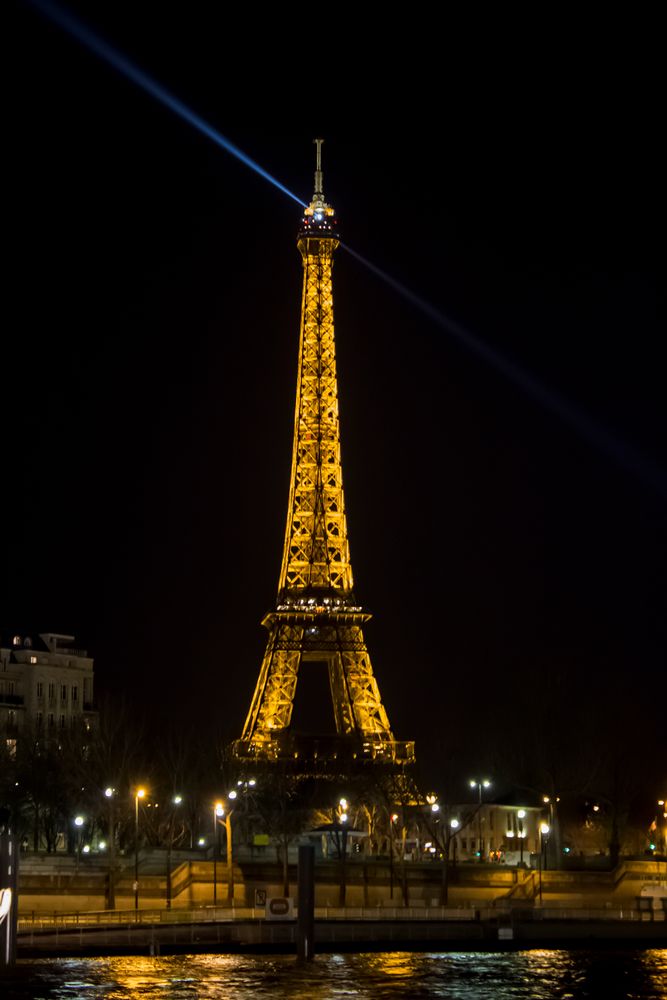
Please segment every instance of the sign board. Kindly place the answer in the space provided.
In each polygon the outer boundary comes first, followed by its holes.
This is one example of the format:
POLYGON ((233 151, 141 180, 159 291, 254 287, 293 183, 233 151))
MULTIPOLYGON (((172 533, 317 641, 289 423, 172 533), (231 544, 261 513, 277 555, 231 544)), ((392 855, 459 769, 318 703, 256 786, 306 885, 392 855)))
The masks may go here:
POLYGON ((269 920, 294 919, 294 914, 293 899, 290 897, 276 897, 268 899, 266 910, 266 918, 269 920))
POLYGON ((255 908, 262 908, 266 906, 267 898, 267 891, 264 889, 255 889, 254 896, 254 904, 255 908))
POLYGON ((253 838, 253 846, 258 847, 264 847, 269 845, 269 834, 255 834, 253 838))

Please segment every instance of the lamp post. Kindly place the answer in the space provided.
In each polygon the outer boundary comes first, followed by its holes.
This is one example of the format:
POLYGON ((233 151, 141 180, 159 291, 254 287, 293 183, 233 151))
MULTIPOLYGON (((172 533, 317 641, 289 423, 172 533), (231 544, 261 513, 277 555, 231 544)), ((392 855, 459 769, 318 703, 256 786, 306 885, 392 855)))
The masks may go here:
POLYGON ((81 844, 81 829, 85 821, 83 816, 77 815, 74 819, 74 824, 76 828, 75 860, 76 864, 76 868, 78 868, 80 858, 81 844))
POLYGON ((389 841, 389 856, 390 878, 390 899, 393 900, 394 878, 394 836, 393 832, 394 828, 394 824, 398 821, 398 814, 395 813, 390 816, 389 841))
POLYGON ((525 833, 523 822, 526 816, 526 810, 520 809, 517 814, 518 820, 519 820, 517 833, 520 841, 520 867, 523 867, 523 857, 525 833))
MULTIPOLYGON (((234 810, 234 806, 228 807, 224 812, 226 839, 227 884, 227 894, 228 902, 233 906, 234 898, 234 883, 232 827, 231 820, 234 810)), ((234 801, 237 797, 237 791, 231 791, 228 795, 228 799, 234 801)))
POLYGON ((484 856, 482 834, 482 817, 481 813, 482 801, 482 789, 488 789, 491 785, 491 781, 487 779, 478 780, 473 778, 470 782, 470 788, 478 788, 478 825, 479 847, 479 862, 484 863, 484 856))
POLYGON ((548 823, 542 822, 539 829, 540 834, 539 849, 539 895, 540 905, 542 902, 542 881, 543 859, 543 846, 547 839, 550 831, 548 823))
POLYGON ((338 813, 338 823, 342 831, 341 844, 341 868, 340 873, 339 904, 341 907, 345 906, 346 898, 346 862, 348 831, 348 803, 345 798, 341 798, 339 802, 338 813))
POLYGON ((107 909, 111 910, 115 909, 115 810, 114 808, 115 788, 109 786, 105 789, 104 794, 107 799, 109 807, 108 834, 109 850, 108 859, 108 878, 107 901, 107 909))
POLYGON ((146 794, 145 788, 139 787, 135 793, 135 853, 134 876, 134 903, 135 915, 138 910, 139 900, 139 861, 138 857, 139 853, 138 837, 139 831, 139 800, 144 798, 146 794))
POLYGON ((172 799, 172 807, 168 832, 167 856, 166 875, 166 908, 171 910, 172 894, 171 862, 173 842, 173 833, 175 814, 175 807, 182 803, 182 796, 177 794, 172 799))
POLYGON ((222 801, 217 801, 213 807, 213 905, 217 906, 217 859, 219 852, 219 827, 218 823, 219 819, 224 816, 224 810, 222 801))

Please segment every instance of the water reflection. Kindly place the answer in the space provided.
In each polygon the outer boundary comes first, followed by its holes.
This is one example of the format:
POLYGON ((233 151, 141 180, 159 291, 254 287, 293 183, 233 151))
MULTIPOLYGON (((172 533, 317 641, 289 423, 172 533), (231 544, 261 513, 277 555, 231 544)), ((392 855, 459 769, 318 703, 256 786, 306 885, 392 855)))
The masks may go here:
POLYGON ((17 1000, 195 1000, 279 1000, 286 997, 290 1000, 381 1000, 435 998, 446 1000, 651 1000, 667 999, 667 949, 620 952, 609 951, 589 952, 537 949, 513 953, 384 953, 349 955, 322 955, 309 965, 299 966, 291 956, 213 955, 47 960, 20 963, 12 983, 0 983, 0 996, 17 1000))

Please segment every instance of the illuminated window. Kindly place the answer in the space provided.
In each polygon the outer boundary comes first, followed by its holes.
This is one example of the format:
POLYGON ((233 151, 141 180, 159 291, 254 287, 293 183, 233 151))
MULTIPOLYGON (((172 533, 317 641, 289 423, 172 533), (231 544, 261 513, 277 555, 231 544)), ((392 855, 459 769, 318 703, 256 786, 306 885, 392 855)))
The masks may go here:
POLYGON ((16 739, 10 738, 6 740, 7 751, 10 758, 14 759, 16 756, 16 749, 17 743, 16 739))
POLYGON ((14 646, 20 646, 22 641, 20 635, 16 635, 13 637, 13 641, 12 641, 14 646))
POLYGON ((32 664, 36 664, 38 661, 36 656, 32 655, 31 655, 29 659, 29 662, 32 664))

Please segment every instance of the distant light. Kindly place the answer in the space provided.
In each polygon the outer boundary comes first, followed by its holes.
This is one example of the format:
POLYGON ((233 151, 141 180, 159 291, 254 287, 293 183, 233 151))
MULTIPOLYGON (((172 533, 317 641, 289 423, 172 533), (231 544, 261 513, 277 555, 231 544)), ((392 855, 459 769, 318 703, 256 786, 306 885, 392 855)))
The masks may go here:
POLYGON ((347 810, 348 803, 346 798, 341 798, 339 802, 340 807, 345 810, 346 808, 347 810))
POLYGON ((486 788, 490 787, 491 785, 491 781, 487 780, 484 780, 483 783, 483 787, 486 788))
POLYGON ((219 817, 224 816, 224 810, 222 802, 216 802, 214 807, 215 815, 219 817))
POLYGON ((98 849, 102 851, 106 849, 106 845, 107 846, 105 841, 100 841, 98 844, 98 849))
POLYGON ((139 798, 144 798, 146 794, 146 790, 143 788, 138 788, 136 792, 136 797, 139 798))
POLYGON ((460 825, 460 823, 458 819, 454 818, 450 820, 450 827, 453 829, 457 829, 460 825))
POLYGON ((84 817, 80 816, 75 816, 74 823, 77 827, 81 827, 84 823, 84 817))
POLYGON ((507 837, 511 839, 512 838, 514 838, 515 834, 513 830, 508 830, 506 834, 507 837))
POLYGON ((344 812, 340 815, 340 821, 343 823, 347 822, 348 818, 348 814, 344 812))
POLYGON ((111 798, 112 797, 114 793, 114 789, 111 787, 107 787, 104 793, 107 798, 111 798))
POLYGON ((393 813, 391 817, 391 822, 394 823, 399 819, 398 814, 393 813))
POLYGON ((205 838, 199 838, 198 841, 198 846, 204 846, 205 844, 205 838))
POLYGON ((173 803, 177 805, 182 803, 182 796, 180 795, 176 795, 173 799, 173 803))
POLYGON ((568 854, 569 854, 571 849, 568 847, 564 847, 563 849, 563 853, 568 854))
POLYGON ((440 809, 440 807, 438 803, 433 803, 431 806, 431 810, 433 813, 437 813, 440 809))
POLYGON ((599 812, 600 808, 600 806, 596 804, 596 805, 593 806, 593 811, 595 812, 599 812))
POLYGON ((472 780, 470 780, 469 785, 470 783, 470 787, 476 787, 478 783, 476 781, 472 780))
POLYGON ((256 785, 256 781, 255 779, 251 779, 247 782, 250 787, 254 787, 256 785))
POLYGON ((550 828, 548 824, 544 822, 540 824, 540 833, 545 836, 549 834, 550 830, 550 828))
POLYGON ((517 814, 518 818, 523 820, 526 816, 526 810, 522 809, 520 809, 517 814))
POLYGON ((236 799, 237 797, 237 792, 235 790, 228 792, 228 798, 232 800, 236 799))
POLYGON ((84 845, 82 852, 86 854, 90 853, 90 845, 84 845))

